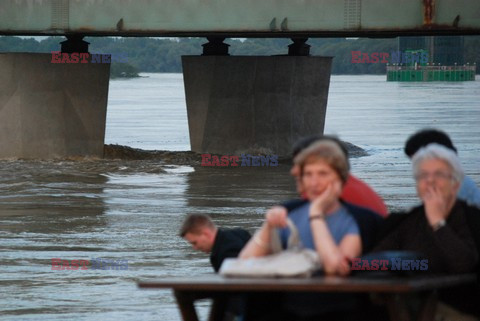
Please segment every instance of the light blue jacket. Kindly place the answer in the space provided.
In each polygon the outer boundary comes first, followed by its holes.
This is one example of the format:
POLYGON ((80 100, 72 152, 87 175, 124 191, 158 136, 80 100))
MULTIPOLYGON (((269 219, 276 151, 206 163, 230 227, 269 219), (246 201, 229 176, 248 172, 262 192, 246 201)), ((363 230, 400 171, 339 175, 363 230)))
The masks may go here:
POLYGON ((458 194, 458 198, 465 201, 470 205, 480 208, 480 190, 473 180, 469 177, 465 176, 459 190, 458 194))

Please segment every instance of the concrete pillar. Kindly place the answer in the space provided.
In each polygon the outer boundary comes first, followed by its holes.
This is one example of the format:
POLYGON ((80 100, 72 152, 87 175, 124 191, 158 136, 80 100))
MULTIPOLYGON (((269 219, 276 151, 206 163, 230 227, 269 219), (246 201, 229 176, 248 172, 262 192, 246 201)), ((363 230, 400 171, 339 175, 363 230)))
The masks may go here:
POLYGON ((281 156, 290 155, 292 145, 298 138, 313 134, 323 133, 331 69, 332 57, 290 56, 184 56, 182 58, 188 117, 191 146, 192 151, 203 153, 233 154, 260 151, 281 156))
POLYGON ((6 53, 0 55, 0 158, 38 158, 45 159, 83 156, 103 157, 104 141, 110 65, 97 63, 51 63, 52 54, 24 53, 6 53))

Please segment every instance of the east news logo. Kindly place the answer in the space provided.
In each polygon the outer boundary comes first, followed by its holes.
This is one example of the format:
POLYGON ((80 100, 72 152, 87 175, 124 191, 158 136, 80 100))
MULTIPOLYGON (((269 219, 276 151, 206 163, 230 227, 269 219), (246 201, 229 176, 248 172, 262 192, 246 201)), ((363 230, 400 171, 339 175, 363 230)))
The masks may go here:
POLYGON ((353 258, 351 262, 351 270, 356 271, 366 270, 369 271, 385 271, 389 270, 394 271, 424 271, 428 270, 428 259, 424 259, 420 260, 416 259, 408 259, 392 258, 391 260, 385 259, 373 259, 369 260, 358 258, 353 258))
POLYGON ((274 166, 278 166, 278 155, 254 156, 247 154, 241 154, 241 156, 231 155, 226 155, 220 156, 208 154, 201 154, 202 160, 201 166, 214 166, 225 167, 230 166, 234 167, 241 166, 250 166, 257 167, 264 166, 268 167, 274 166))
POLYGON ((51 63, 65 63, 69 64, 88 63, 128 63, 128 58, 126 53, 112 53, 108 54, 80 53, 64 53, 57 51, 55 51, 50 53, 53 55, 51 57, 51 63))
POLYGON ((424 64, 428 62, 429 55, 427 51, 423 51, 411 52, 407 51, 403 52, 399 51, 392 51, 391 54, 384 52, 376 52, 370 53, 358 51, 351 51, 352 58, 350 63, 380 63, 403 64, 410 64, 417 63, 424 64))
POLYGON ((57 258, 51 258, 51 270, 89 270, 87 269, 96 270, 128 270, 128 260, 116 260, 99 258, 95 258, 90 260, 86 260, 82 259, 78 260, 74 259, 72 260, 57 258))

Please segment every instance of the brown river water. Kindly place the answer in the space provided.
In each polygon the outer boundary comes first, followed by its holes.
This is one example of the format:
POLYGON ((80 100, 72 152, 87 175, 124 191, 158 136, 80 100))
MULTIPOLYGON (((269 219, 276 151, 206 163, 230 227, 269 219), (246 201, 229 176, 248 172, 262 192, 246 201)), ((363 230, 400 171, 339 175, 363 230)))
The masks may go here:
MULTIPOLYGON (((44 161, 0 160, 0 320, 158 320, 171 321, 180 319, 173 296, 169 291, 139 290, 136 281, 176 276, 199 276, 212 273, 207 256, 193 251, 177 235, 180 224, 187 213, 209 213, 218 225, 226 227, 244 227, 252 231, 259 226, 266 209, 279 202, 295 197, 294 184, 288 173, 289 165, 283 162, 277 167, 250 167, 224 168, 200 166, 200 156, 189 152, 189 142, 182 74, 145 74, 145 78, 111 81, 108 106, 106 144, 117 144, 150 151, 146 153, 113 146, 109 150, 116 155, 113 159, 44 161), (93 260, 98 259, 127 260, 129 269, 52 271, 51 258, 71 260, 93 260), (150 152, 156 150, 179 152, 150 152)), ((364 149, 369 156, 351 158, 352 171, 376 189, 392 211, 406 209, 418 203, 409 162, 402 150, 405 139, 416 130, 426 127, 436 127, 448 132, 455 143, 467 174, 480 184, 480 82, 448 83, 387 83, 384 76, 332 76, 328 104, 325 133, 338 135, 342 139, 364 149)), ((200 303, 200 314, 204 319, 209 302, 200 303)))

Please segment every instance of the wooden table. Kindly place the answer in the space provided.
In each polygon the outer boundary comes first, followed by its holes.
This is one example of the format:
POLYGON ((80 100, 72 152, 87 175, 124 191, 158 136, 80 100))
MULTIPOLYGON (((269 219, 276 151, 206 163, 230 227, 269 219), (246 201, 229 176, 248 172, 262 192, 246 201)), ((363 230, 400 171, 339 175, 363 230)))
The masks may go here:
POLYGON ((285 292, 372 293, 380 294, 386 303, 391 320, 411 320, 412 316, 408 314, 405 304, 405 298, 413 293, 420 293, 422 302, 420 312, 412 319, 421 320, 433 320, 436 303, 435 290, 475 282, 477 277, 473 274, 465 275, 432 276, 424 277, 373 278, 347 277, 320 277, 301 279, 297 278, 293 279, 226 278, 217 275, 205 276, 194 278, 174 278, 157 281, 139 282, 139 287, 143 289, 163 289, 168 288, 172 289, 184 321, 199 321, 194 304, 197 299, 214 298, 209 320, 213 321, 222 320, 225 309, 227 293, 285 292))

